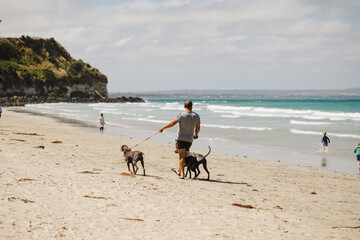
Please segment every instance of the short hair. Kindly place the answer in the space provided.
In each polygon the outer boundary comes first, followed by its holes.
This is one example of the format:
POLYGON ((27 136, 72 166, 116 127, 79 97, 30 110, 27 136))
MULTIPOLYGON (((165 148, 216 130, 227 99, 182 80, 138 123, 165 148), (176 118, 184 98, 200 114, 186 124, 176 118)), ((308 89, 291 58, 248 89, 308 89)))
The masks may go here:
POLYGON ((193 105, 192 101, 190 100, 186 100, 184 103, 184 107, 190 109, 193 105))

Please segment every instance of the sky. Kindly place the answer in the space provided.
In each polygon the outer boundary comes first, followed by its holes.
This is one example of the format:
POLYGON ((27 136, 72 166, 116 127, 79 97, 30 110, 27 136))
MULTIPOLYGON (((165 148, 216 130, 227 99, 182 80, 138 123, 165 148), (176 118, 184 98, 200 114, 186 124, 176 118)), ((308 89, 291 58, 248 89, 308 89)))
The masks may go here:
POLYGON ((0 37, 19 37, 23 35, 46 38, 52 37, 65 47, 74 59, 80 59, 97 68, 108 77, 108 92, 134 92, 191 89, 199 90, 292 89, 302 90, 309 89, 339 89, 360 87, 360 0, 192 0, 0 0, 0 37))

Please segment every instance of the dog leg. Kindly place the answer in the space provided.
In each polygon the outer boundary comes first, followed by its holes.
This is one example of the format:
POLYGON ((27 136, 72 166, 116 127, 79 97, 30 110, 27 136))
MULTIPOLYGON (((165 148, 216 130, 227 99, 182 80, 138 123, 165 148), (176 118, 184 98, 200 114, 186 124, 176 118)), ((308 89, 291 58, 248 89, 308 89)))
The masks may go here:
POLYGON ((205 158, 203 161, 202 160, 204 170, 207 172, 208 176, 207 180, 211 179, 210 178, 210 173, 207 168, 207 162, 205 158))
POLYGON ((135 171, 135 165, 136 164, 132 163, 132 169, 133 167, 134 176, 136 174, 137 168, 135 171))
POLYGON ((195 171, 194 170, 195 174, 194 179, 198 179, 198 176, 200 173, 199 167, 198 166, 194 169, 195 171), (197 169, 198 172, 196 172, 197 169))
POLYGON ((143 176, 145 176, 145 173, 144 162, 145 161, 141 160, 141 164, 143 169, 143 176))
POLYGON ((185 177, 187 177, 187 176, 189 172, 189 178, 191 178, 191 171, 187 165, 185 177))
POLYGON ((136 174, 139 168, 136 164, 135 167, 135 174, 136 174))
POLYGON ((187 170, 189 173, 189 177, 191 180, 191 170, 189 166, 187 166, 187 170))
POLYGON ((132 173, 132 172, 130 168, 130 164, 131 163, 127 162, 128 171, 129 171, 131 175, 132 173))
POLYGON ((137 165, 137 163, 138 161, 134 162, 133 161, 133 166, 135 166, 135 174, 136 174, 139 168, 137 165))

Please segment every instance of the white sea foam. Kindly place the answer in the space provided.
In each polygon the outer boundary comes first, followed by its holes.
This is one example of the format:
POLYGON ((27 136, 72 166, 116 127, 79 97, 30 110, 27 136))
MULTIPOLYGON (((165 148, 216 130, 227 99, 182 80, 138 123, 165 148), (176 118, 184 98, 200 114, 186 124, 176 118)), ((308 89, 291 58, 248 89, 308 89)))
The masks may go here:
POLYGON ((165 110, 184 110, 184 109, 183 105, 178 103, 179 102, 176 102, 172 103, 168 103, 158 106, 160 109, 165 110))
POLYGON ((183 105, 178 103, 179 102, 170 102, 172 103, 168 103, 160 105, 158 107, 163 110, 183 110, 183 105))
POLYGON ((331 134, 329 133, 328 135, 339 137, 346 138, 353 138, 360 139, 360 135, 352 134, 339 134, 331 133, 331 134))
POLYGON ((292 118, 300 118, 312 120, 323 120, 328 119, 332 121, 346 121, 344 120, 360 121, 360 113, 334 112, 330 112, 310 110, 302 110, 286 109, 274 108, 252 107, 240 107, 226 106, 214 105, 210 105, 206 107, 209 111, 222 114, 223 117, 228 117, 233 116, 233 118, 245 116, 256 117, 269 117, 292 118))
POLYGON ((209 137, 204 139, 207 141, 212 142, 224 142, 228 140, 224 138, 222 138, 217 137, 211 138, 213 137, 209 137))
POLYGON ((328 117, 322 116, 323 117, 319 116, 303 116, 304 119, 311 120, 326 120, 327 118, 328 117))
POLYGON ((59 113, 57 114, 63 117, 71 119, 76 118, 80 115, 77 114, 65 113, 59 113))
POLYGON ((51 109, 52 107, 48 105, 42 104, 33 104, 29 105, 25 105, 26 108, 35 109, 51 109))
POLYGON ((239 118, 239 116, 233 115, 221 115, 222 118, 239 118))
POLYGON ((109 125, 122 128, 134 128, 134 126, 125 125, 117 122, 111 122, 107 121, 106 124, 109 125))
POLYGON ((69 112, 74 113, 78 113, 79 111, 78 110, 74 110, 66 109, 62 108, 64 109, 59 109, 59 111, 69 112))
POLYGON ((264 127, 244 127, 238 126, 222 125, 208 124, 204 124, 201 126, 213 128, 229 129, 246 130, 262 131, 267 130, 272 130, 272 128, 264 127))
POLYGON ((162 110, 179 110, 180 111, 184 109, 183 107, 169 106, 165 106, 160 108, 162 110))
MULTIPOLYGON (((354 138, 359 139, 360 137, 360 135, 352 134, 346 134, 332 133, 328 132, 327 135, 327 136, 331 137, 333 136, 343 138, 354 138)), ((307 131, 295 129, 290 129, 291 132, 296 134, 311 135, 321 135, 324 133, 320 132, 312 131, 307 131)))
POLYGON ((310 135, 320 135, 324 134, 322 132, 308 131, 301 130, 295 129, 290 129, 290 132, 297 134, 310 135))
POLYGON ((143 118, 139 117, 140 118, 129 118, 123 117, 125 118, 121 118, 125 120, 130 120, 144 122, 162 123, 168 123, 168 121, 163 120, 151 119, 147 118, 143 118))
POLYGON ((94 107, 93 108, 93 109, 99 111, 103 111, 103 108, 98 106, 94 107))
MULTIPOLYGON (((175 110, 184 111, 184 107, 183 103, 175 102, 171 102, 173 103, 168 103, 157 106, 162 110, 175 110)), ((194 103, 194 111, 200 111, 203 109, 199 106, 201 106, 201 103, 194 103)))
POLYGON ((317 122, 301 121, 292 120, 291 119, 290 124, 297 125, 330 125, 334 123, 326 122, 317 122))

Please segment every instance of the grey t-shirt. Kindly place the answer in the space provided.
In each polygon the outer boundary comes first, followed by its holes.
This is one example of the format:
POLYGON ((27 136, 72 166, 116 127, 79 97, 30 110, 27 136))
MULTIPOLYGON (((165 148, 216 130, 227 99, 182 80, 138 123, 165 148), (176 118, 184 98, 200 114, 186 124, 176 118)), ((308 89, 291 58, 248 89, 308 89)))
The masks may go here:
POLYGON ((198 114, 194 112, 183 112, 178 115, 175 119, 179 124, 179 128, 178 132, 177 139, 178 140, 189 142, 193 142, 193 137, 195 129, 196 126, 199 121, 200 123, 200 118, 198 114))

